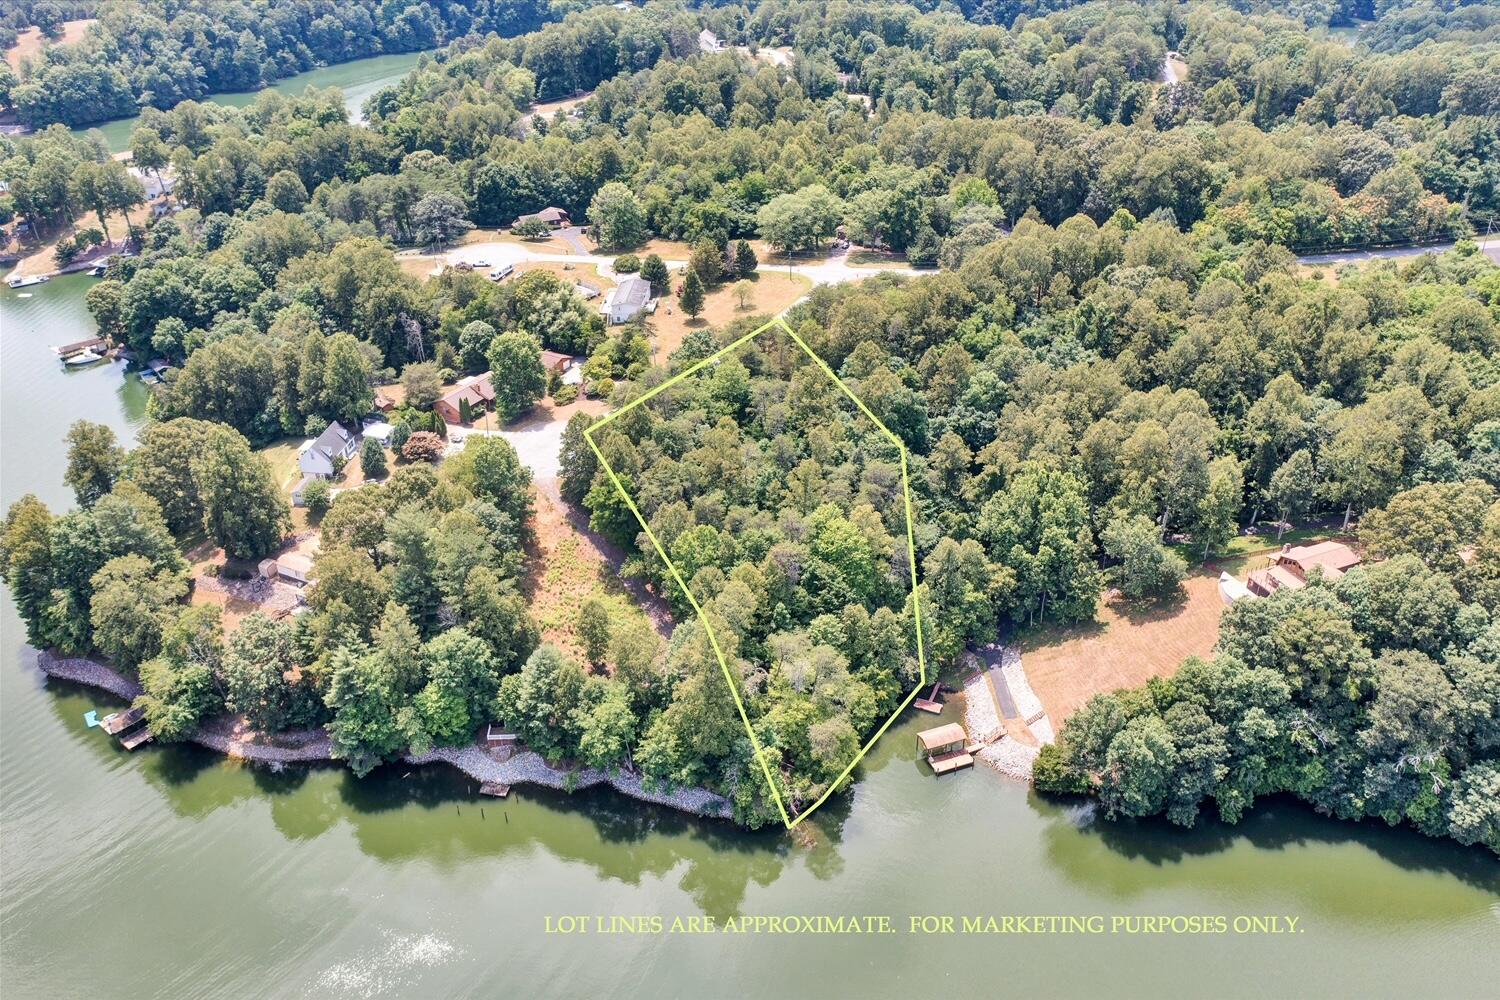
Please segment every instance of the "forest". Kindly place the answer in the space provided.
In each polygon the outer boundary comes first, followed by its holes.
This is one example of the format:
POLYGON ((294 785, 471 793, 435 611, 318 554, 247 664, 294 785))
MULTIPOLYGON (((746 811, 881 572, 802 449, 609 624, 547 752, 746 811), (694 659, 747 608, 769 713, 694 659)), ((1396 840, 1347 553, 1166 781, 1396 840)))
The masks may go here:
MULTIPOLYGON (((918 589, 912 594, 891 451, 789 353, 758 346, 659 395, 603 430, 601 444, 732 650, 755 721, 790 802, 815 801, 886 710, 912 688, 912 608, 921 607, 931 668, 953 671, 969 644, 1094 616, 1106 586, 1149 601, 1250 528, 1321 518, 1385 557, 1342 580, 1229 610, 1216 656, 1142 690, 1103 696, 1069 723, 1038 773, 1044 787, 1094 793, 1116 814, 1239 817, 1256 797, 1288 791, 1342 817, 1375 816, 1467 842, 1500 845, 1494 733, 1500 557, 1500 272, 1471 239, 1496 212, 1500 45, 1489 9, 1457 4, 980 4, 967 7, 771 2, 574 10, 516 37, 464 35, 367 103, 368 128, 350 124, 337 93, 267 94, 242 111, 189 101, 144 113, 131 145, 139 169, 172 172, 184 211, 142 226, 138 256, 114 260, 87 299, 102 335, 176 367, 150 401, 151 424, 128 457, 93 431, 79 432, 79 510, 55 515, 25 500, 8 517, 1 563, 36 642, 139 669, 157 717, 181 732, 231 699, 235 642, 184 601, 182 544, 207 538, 254 558, 286 530, 252 447, 367 412, 375 383, 482 372, 507 359, 501 338, 587 357, 584 391, 618 409, 766 320, 755 316, 697 331, 653 365, 650 322, 609 330, 567 284, 541 271, 501 285, 454 270, 422 282, 394 256, 557 204, 623 252, 666 238, 692 247, 688 271, 657 279, 665 296, 721 282, 756 253, 817 254, 836 236, 933 271, 816 288, 784 318, 909 450, 918 589), (1457 237, 1453 251, 1339 268, 1299 264, 1295 249, 1457 237), (125 597, 157 605, 163 642, 114 635, 125 597), (696 46, 705 24, 732 45, 791 47, 791 67, 696 46), (533 115, 534 102, 592 90, 573 115, 533 115), (147 475, 160 433, 187 457, 147 475), (1157 82, 1168 49, 1190 67, 1186 82, 1157 82), (1353 45, 1326 28, 1375 14, 1353 45)), ((385 485, 341 493, 322 518, 321 581, 295 626, 255 625, 288 669, 263 680, 277 727, 330 722, 342 753, 362 768, 498 715, 547 757, 634 768, 654 782, 722 790, 748 826, 776 819, 707 637, 593 457, 577 416, 563 437, 563 497, 631 555, 625 569, 674 604, 670 646, 612 601, 580 611, 583 662, 539 641, 519 594, 529 507, 525 471, 504 444, 473 445, 436 468, 403 461, 385 485)), ((129 211, 130 194, 100 183, 103 143, 56 127, 0 144, 8 211, 50 222, 129 211)), ((407 407, 409 430, 428 430, 431 413, 407 407)))
POLYGON ((56 4, 50 0, 19 0, 7 16, 9 28, 0 28, 0 49, 12 45, 15 29, 35 25, 48 34, 72 17, 97 18, 80 44, 48 46, 38 60, 25 59, 19 73, 0 64, 0 106, 12 106, 21 122, 39 128, 56 122, 72 126, 131 116, 146 107, 164 109, 214 93, 254 91, 283 78, 320 66, 382 54, 421 51, 473 33, 515 34, 535 29, 552 14, 553 6, 536 0, 422 0, 406 3, 363 3, 352 0, 282 0, 270 3, 247 0, 100 0, 56 4))

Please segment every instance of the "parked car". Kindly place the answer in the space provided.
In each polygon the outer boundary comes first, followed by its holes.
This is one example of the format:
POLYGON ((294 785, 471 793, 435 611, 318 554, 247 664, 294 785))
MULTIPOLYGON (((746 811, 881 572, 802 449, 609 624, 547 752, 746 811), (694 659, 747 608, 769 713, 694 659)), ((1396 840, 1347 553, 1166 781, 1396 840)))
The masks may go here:
POLYGON ((505 264, 495 268, 490 272, 489 278, 494 281, 500 281, 510 276, 514 271, 514 265, 510 264, 505 264))

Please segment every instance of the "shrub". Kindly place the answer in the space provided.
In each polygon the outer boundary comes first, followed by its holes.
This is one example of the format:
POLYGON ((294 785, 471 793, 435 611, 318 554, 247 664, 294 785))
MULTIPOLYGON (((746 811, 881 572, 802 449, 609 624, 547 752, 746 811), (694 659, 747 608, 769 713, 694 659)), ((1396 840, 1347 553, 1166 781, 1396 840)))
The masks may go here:
POLYGON ((512 228, 514 234, 525 239, 535 239, 548 237, 550 230, 549 226, 541 220, 529 220, 512 228))
POLYGON ((304 486, 301 492, 302 502, 310 513, 319 516, 327 512, 331 504, 331 488, 329 482, 324 479, 315 479, 304 486))
POLYGON ((612 266, 615 271, 620 274, 626 274, 635 273, 639 271, 641 267, 641 261, 635 254, 623 254, 615 259, 612 266))
POLYGON ((387 473, 387 462, 384 448, 379 441, 372 437, 364 439, 361 445, 360 460, 363 478, 367 481, 382 479, 387 473))
POLYGON ((579 386, 575 383, 561 385, 554 391, 553 396, 554 401, 560 405, 567 405, 572 403, 577 399, 579 392, 579 386))
POLYGON ((329 425, 329 421, 325 418, 317 414, 312 414, 307 417, 304 426, 304 432, 306 436, 315 438, 319 436, 326 430, 329 425))
POLYGON ((444 441, 437 434, 426 431, 419 431, 411 434, 402 448, 402 457, 408 461, 417 461, 436 462, 442 457, 444 450, 444 441))

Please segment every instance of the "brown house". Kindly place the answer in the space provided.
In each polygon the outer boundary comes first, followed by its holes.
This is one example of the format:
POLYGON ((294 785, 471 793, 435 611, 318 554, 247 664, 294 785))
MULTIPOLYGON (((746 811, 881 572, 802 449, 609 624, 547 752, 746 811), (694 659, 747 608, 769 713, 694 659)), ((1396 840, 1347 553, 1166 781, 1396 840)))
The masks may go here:
POLYGON ((1326 579, 1336 580, 1349 570, 1360 564, 1361 559, 1352 549, 1340 542, 1323 542, 1308 546, 1287 546, 1274 556, 1269 567, 1250 573, 1247 582, 1248 589, 1255 595, 1265 597, 1283 589, 1300 589, 1306 585, 1309 574, 1315 569, 1320 570, 1326 579))
POLYGON ((448 424, 460 424, 472 421, 473 417, 488 411, 496 395, 491 380, 491 373, 486 373, 463 380, 435 402, 434 409, 448 424), (467 409, 468 419, 464 418, 467 409))
POLYGON ((549 350, 544 350, 539 353, 544 369, 550 374, 562 375, 570 366, 572 362, 572 356, 549 350))
POLYGON ((530 221, 540 221, 546 223, 552 229, 570 226, 571 222, 569 214, 559 207, 550 206, 538 212, 519 216, 513 223, 513 227, 518 226, 530 221))

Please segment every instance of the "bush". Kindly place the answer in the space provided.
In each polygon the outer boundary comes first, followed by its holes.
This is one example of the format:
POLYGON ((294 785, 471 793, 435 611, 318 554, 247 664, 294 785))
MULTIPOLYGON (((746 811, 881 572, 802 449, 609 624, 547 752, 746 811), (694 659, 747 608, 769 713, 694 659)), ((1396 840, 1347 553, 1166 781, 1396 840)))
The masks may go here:
POLYGON ((612 266, 615 271, 620 274, 626 274, 635 273, 639 271, 641 267, 641 261, 635 254, 623 254, 615 259, 612 266))
POLYGON ((319 516, 327 512, 331 504, 332 497, 330 484, 327 480, 319 478, 311 481, 301 491, 302 503, 310 513, 319 516))
POLYGON ((364 439, 361 445, 360 456, 362 475, 366 481, 377 480, 386 476, 388 470, 384 448, 379 441, 372 437, 364 439))
POLYGON ((1040 791, 1071 794, 1083 794, 1089 791, 1088 779, 1069 765, 1064 752, 1056 743, 1043 746, 1033 764, 1033 778, 1036 789, 1040 791))
POLYGON ((544 222, 540 220, 529 220, 512 228, 514 234, 525 239, 536 239, 548 237, 551 228, 544 222))
POLYGON ((445 445, 443 439, 433 432, 419 431, 411 434, 401 450, 402 457, 408 461, 417 461, 436 462, 442 457, 445 445))
POLYGON ((329 427, 329 421, 325 418, 316 414, 312 414, 307 417, 304 426, 304 435, 315 438, 321 435, 329 427))
POLYGON ((390 445, 394 452, 400 453, 412 434, 412 427, 404 420, 398 419, 392 423, 392 431, 390 439, 390 445))
POLYGON ((579 386, 575 383, 560 385, 553 393, 553 398, 556 403, 560 405, 567 405, 572 403, 577 399, 579 392, 579 386))

